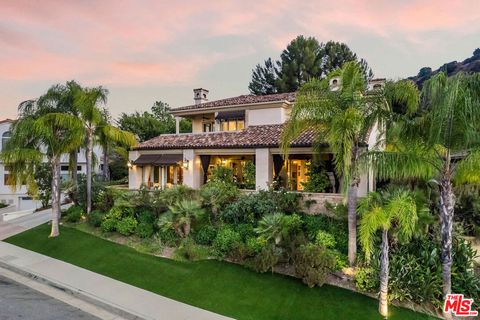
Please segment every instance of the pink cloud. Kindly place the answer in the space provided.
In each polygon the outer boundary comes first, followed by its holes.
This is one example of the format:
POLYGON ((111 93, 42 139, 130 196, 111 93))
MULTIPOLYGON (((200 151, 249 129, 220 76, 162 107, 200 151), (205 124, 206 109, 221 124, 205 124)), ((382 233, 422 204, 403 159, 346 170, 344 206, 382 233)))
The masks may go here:
POLYGON ((79 1, 63 1, 45 0, 40 2, 23 0, 12 1, 0 0, 0 42, 3 47, 0 53, 0 79, 21 81, 27 80, 55 79, 80 77, 85 81, 104 81, 108 83, 184 83, 192 80, 203 70, 223 61, 255 53, 257 44, 279 51, 297 34, 314 35, 321 41, 334 40, 347 42, 362 33, 382 37, 394 45, 399 37, 413 45, 429 42, 423 34, 433 31, 447 31, 456 34, 474 33, 480 31, 480 5, 478 0, 453 1, 439 0, 394 1, 368 0, 311 1, 279 0, 256 1, 252 0, 211 2, 193 1, 145 1, 139 2, 131 0, 79 1), (202 45, 204 40, 233 36, 239 37, 245 42, 245 48, 224 46, 220 49, 214 50, 202 45), (177 47, 189 48, 177 51, 177 47), (199 51, 196 46, 204 46, 199 51))

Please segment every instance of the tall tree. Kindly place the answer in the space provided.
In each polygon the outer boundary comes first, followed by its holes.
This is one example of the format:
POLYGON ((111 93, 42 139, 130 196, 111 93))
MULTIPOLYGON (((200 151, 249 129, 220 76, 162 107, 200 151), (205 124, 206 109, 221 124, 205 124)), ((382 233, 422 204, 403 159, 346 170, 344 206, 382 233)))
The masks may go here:
POLYGON ((60 201, 60 162, 62 154, 67 154, 79 147, 84 140, 84 137, 81 123, 77 117, 63 113, 58 113, 34 114, 32 113, 28 116, 20 117, 13 126, 12 131, 12 135, 7 147, 2 153, 2 158, 5 164, 9 166, 11 171, 11 181, 13 188, 23 185, 27 185, 32 194, 37 189, 34 173, 36 168, 41 165, 44 158, 48 159, 49 164, 52 172, 52 178, 51 182, 52 186, 52 211, 51 230, 50 237, 55 237, 59 235, 60 201))
MULTIPOLYGON (((64 84, 57 84, 49 88, 47 92, 39 98, 34 106, 30 111, 35 111, 44 113, 53 112, 51 111, 70 114, 78 117, 78 112, 74 105, 74 98, 77 91, 82 90, 82 88, 78 83, 72 80, 63 85, 64 84)), ((77 189, 78 175, 77 167, 78 163, 78 150, 72 150, 69 155, 69 170, 71 175, 71 179, 74 189, 77 189)))
MULTIPOLYGON (((151 108, 151 112, 142 112, 144 113, 137 112, 130 114, 122 113, 117 121, 118 127, 123 130, 131 132, 138 136, 140 141, 145 141, 166 133, 175 133, 175 119, 169 112, 169 104, 157 100, 151 108)), ((187 119, 182 119, 180 122, 180 132, 191 132, 191 121, 187 119)))
MULTIPOLYGON (((86 195, 86 211, 88 215, 91 211, 92 207, 92 183, 93 179, 92 175, 93 167, 93 148, 97 138, 100 137, 107 148, 112 141, 116 141, 133 146, 136 142, 132 133, 118 129, 110 125, 102 112, 99 108, 99 104, 106 103, 108 91, 100 86, 95 88, 85 88, 77 93, 75 99, 75 103, 82 125, 86 139, 86 160, 87 164, 86 173, 86 186, 87 190, 86 195)), ((108 166, 108 163, 104 163, 104 166, 108 166)))
POLYGON ((358 60, 357 56, 346 44, 333 41, 329 41, 326 43, 320 43, 313 37, 298 36, 289 43, 287 47, 280 55, 280 60, 274 63, 271 58, 265 60, 264 65, 258 64, 252 71, 252 79, 249 85, 249 89, 252 94, 259 95, 264 95, 279 92, 290 92, 297 91, 301 85, 314 78, 323 78, 330 72, 340 67, 345 63, 351 61, 358 61, 362 65, 362 69, 365 73, 365 77, 369 79, 373 77, 373 73, 364 59, 358 60))
POLYGON ((322 75, 322 49, 320 43, 315 38, 311 37, 298 36, 287 45, 287 47, 280 56, 280 61, 277 62, 280 72, 276 84, 280 92, 290 92, 298 90, 299 87, 311 79, 317 78, 322 75))
POLYGON ((327 143, 334 156, 335 171, 343 177, 343 185, 347 192, 348 204, 348 216, 349 238, 348 258, 351 265, 355 263, 357 247, 357 239, 356 235, 357 219, 356 213, 358 188, 360 181, 361 168, 359 164, 359 159, 372 128, 376 123, 381 131, 384 126, 385 121, 390 115, 390 101, 402 101, 406 103, 419 100, 411 97, 419 94, 414 87, 406 87, 413 90, 406 91, 403 86, 393 84, 382 90, 376 90, 366 95, 366 81, 361 66, 356 62, 347 62, 343 67, 329 74, 326 79, 320 80, 315 79, 302 86, 297 96, 296 102, 292 109, 290 118, 283 133, 282 140, 283 151, 288 154, 289 145, 294 139, 307 130, 314 132, 316 143, 320 145, 327 143), (341 87, 337 90, 330 90, 329 81, 332 77, 340 77, 341 87), (389 91, 403 90, 401 93, 394 94, 389 91))
POLYGON ((389 232, 393 229, 402 241, 409 241, 413 235, 418 218, 418 210, 429 210, 424 207, 417 208, 417 205, 414 193, 404 190, 394 190, 393 192, 385 191, 380 193, 374 192, 369 193, 367 197, 361 200, 359 204, 359 212, 362 217, 360 222, 359 233, 359 238, 368 261, 370 259, 377 233, 381 230, 380 263, 380 286, 379 309, 380 314, 386 318, 388 315, 388 293, 389 271, 389 232))
POLYGON ((465 184, 480 185, 480 91, 480 75, 476 74, 468 76, 461 74, 449 78, 443 73, 439 73, 425 83, 422 92, 422 112, 404 121, 399 122, 389 130, 387 137, 387 151, 373 151, 368 154, 370 162, 373 166, 377 175, 381 179, 409 179, 414 178, 427 180, 435 183, 439 190, 439 207, 441 234, 441 253, 444 297, 451 292, 452 242, 452 231, 455 201, 454 186, 465 184))
POLYGON ((277 92, 276 82, 277 80, 278 70, 271 58, 268 58, 264 63, 264 65, 258 64, 256 66, 252 71, 252 79, 248 86, 249 90, 252 94, 259 95, 263 95, 272 94, 277 92))

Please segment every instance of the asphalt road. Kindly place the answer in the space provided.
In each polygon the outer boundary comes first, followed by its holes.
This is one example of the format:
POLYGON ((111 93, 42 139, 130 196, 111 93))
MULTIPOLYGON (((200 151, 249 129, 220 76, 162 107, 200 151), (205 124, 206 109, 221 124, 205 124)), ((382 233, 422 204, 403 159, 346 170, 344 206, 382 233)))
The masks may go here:
POLYGON ((0 320, 18 320, 16 319, 35 320, 97 320, 99 319, 78 309, 32 289, 2 276, 0 276, 0 320))

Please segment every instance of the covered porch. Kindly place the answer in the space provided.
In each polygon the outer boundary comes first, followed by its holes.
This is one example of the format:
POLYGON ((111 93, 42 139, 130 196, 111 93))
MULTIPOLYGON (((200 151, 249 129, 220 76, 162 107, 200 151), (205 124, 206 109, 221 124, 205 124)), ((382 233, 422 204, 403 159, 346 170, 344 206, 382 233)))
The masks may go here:
MULTIPOLYGON (((279 148, 259 148, 257 149, 198 149, 178 150, 136 151, 130 153, 129 170, 129 189, 137 189, 144 186, 150 189, 157 190, 183 184, 195 189, 199 188, 209 180, 215 167, 220 166, 226 167, 231 169, 236 183, 240 189, 253 189, 258 190, 270 188, 312 193, 340 193, 342 186, 341 178, 334 170, 332 155, 327 152, 314 156, 311 148, 293 148, 285 160, 279 148)), ((373 187, 366 177, 362 177, 360 193, 365 193, 373 187)))

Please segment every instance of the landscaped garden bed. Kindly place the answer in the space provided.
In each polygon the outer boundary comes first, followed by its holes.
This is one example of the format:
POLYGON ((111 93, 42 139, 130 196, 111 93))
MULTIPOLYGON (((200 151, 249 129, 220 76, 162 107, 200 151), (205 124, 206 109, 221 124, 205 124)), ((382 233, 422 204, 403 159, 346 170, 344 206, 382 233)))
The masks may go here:
MULTIPOLYGON (((69 227, 61 227, 61 236, 53 239, 46 238, 50 226, 44 225, 9 238, 7 242, 47 255, 164 296, 237 319, 253 319, 257 320, 270 319, 382 319, 377 310, 377 301, 369 297, 329 285, 318 288, 309 288, 296 279, 268 272, 263 274, 256 273, 238 265, 215 260, 208 260, 192 262, 167 259, 141 253, 129 247, 117 244, 69 227)), ((391 308, 391 319, 434 319, 423 314, 400 308, 391 308)))
MULTIPOLYGON (((379 285, 379 250, 376 245, 368 261, 360 254, 356 268, 347 267, 348 235, 345 205, 327 205, 328 215, 321 214, 315 215, 308 214, 300 194, 281 191, 240 192, 232 181, 230 171, 219 166, 209 182, 197 191, 181 186, 154 192, 143 189, 135 192, 94 184, 94 211, 86 215, 80 194, 75 198, 80 199, 79 206, 74 206, 64 212, 63 225, 127 246, 140 252, 181 262, 193 261, 203 262, 217 260, 235 264, 249 272, 280 274, 304 283, 309 287, 322 286, 326 283, 361 293, 370 297, 377 297, 379 285)), ((402 243, 394 236, 391 242, 390 295, 392 304, 426 312, 433 315, 437 314, 442 300, 438 234, 428 216, 423 218, 410 242, 402 243)), ((478 293, 479 281, 472 269, 474 254, 470 246, 458 238, 454 242, 456 257, 453 277, 455 290, 475 298, 478 293)), ((363 253, 362 246, 358 252, 363 253)))

